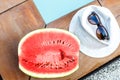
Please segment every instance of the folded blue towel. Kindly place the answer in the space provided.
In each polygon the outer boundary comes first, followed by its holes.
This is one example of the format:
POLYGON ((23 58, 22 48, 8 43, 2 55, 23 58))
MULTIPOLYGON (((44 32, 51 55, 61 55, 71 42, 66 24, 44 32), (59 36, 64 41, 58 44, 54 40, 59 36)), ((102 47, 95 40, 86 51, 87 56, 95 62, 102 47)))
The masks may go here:
POLYGON ((73 11, 74 10, 75 10, 95 0, 33 0, 41 15, 46 23, 46 24, 56 19, 60 18, 60 17, 65 15, 73 11))

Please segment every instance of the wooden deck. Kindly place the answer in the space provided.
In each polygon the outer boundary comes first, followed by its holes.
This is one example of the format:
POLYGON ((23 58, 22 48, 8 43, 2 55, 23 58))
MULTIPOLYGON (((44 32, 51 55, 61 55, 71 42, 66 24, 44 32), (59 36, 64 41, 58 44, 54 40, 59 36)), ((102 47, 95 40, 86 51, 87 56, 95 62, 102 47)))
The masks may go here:
MULTIPOLYGON (((81 68, 77 71, 71 75, 66 77, 53 79, 39 79, 33 78, 24 74, 24 73, 19 70, 18 65, 17 47, 20 40, 24 35, 33 30, 41 28, 47 28, 54 27, 68 30, 68 27, 73 16, 78 10, 76 10, 48 24, 45 24, 44 20, 43 20, 41 15, 38 12, 32 0, 0 0, 0 74, 2 79, 5 80, 76 80, 82 77, 99 67, 108 62, 114 58, 120 55, 120 45, 118 48, 113 54, 107 57, 99 59, 92 58, 87 56, 83 54, 79 54, 81 55, 80 64, 81 68)), ((117 20, 119 25, 120 25, 120 0, 95 0, 95 1, 87 5, 95 5, 104 6, 110 9, 114 15, 117 20)))

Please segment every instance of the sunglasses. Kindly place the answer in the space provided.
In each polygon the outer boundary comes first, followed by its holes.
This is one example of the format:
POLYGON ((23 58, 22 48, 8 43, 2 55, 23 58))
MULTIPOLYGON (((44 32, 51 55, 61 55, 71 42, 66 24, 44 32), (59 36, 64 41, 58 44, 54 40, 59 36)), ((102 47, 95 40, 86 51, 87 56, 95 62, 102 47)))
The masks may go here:
POLYGON ((109 35, 105 27, 103 26, 99 17, 95 12, 92 12, 88 17, 88 22, 92 24, 93 25, 97 25, 96 33, 96 37, 97 35, 98 39, 102 40, 106 40, 104 39, 109 40, 110 39, 109 35))

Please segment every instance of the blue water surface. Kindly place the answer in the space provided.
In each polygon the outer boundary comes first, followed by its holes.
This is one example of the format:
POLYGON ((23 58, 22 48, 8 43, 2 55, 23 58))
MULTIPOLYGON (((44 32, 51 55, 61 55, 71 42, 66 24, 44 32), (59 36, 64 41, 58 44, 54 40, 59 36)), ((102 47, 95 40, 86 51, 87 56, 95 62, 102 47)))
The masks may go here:
POLYGON ((74 10, 75 10, 95 0, 33 0, 38 10, 46 23, 46 24, 59 18, 62 16, 63 16, 73 11, 74 10))

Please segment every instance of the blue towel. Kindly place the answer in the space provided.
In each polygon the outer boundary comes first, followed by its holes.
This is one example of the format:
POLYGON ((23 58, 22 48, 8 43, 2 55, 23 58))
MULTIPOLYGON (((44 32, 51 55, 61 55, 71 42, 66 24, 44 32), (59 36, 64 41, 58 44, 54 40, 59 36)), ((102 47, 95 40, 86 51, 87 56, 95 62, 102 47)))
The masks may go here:
POLYGON ((63 16, 81 7, 95 0, 33 0, 37 8, 44 20, 46 24, 59 18, 62 16, 63 16))

